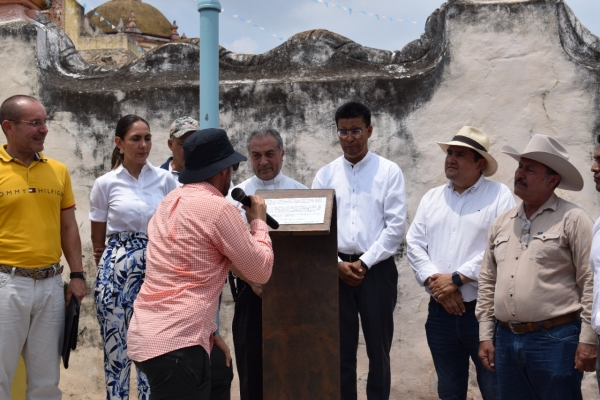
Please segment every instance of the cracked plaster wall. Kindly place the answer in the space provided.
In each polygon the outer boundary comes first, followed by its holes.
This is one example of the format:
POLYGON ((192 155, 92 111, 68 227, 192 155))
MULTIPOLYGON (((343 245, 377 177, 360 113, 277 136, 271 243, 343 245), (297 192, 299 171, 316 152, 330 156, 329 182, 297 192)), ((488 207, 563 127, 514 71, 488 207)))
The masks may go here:
MULTIPOLYGON (((561 1, 451 1, 430 16, 424 36, 396 53, 366 48, 325 30, 300 33, 276 49, 258 56, 239 55, 221 49, 221 126, 227 130, 237 150, 245 152, 245 134, 260 126, 273 126, 283 134, 286 148, 284 172, 309 186, 317 169, 340 155, 332 114, 342 102, 354 99, 366 102, 373 110, 374 133, 370 143, 372 150, 398 163, 405 173, 410 221, 424 192, 444 183, 443 154, 434 141, 448 140, 464 125, 476 125, 491 136, 492 152, 500 162, 499 172, 492 178, 511 186, 516 162, 498 152, 505 143, 522 150, 533 133, 555 135, 565 146, 587 182, 582 193, 559 191, 559 195, 583 205, 594 219, 600 215, 600 209, 589 171, 600 119, 598 93, 599 60, 598 39, 582 27, 561 1)), ((150 123, 155 139, 150 161, 157 166, 168 156, 166 142, 170 121, 182 115, 198 115, 198 53, 196 43, 167 45, 115 70, 93 67, 84 62, 51 25, 42 20, 0 23, 0 52, 12 57, 0 57, 0 101, 13 94, 24 93, 40 97, 47 107, 52 120, 45 153, 66 163, 73 177, 87 271, 94 276, 89 238, 88 197, 94 178, 108 170, 114 125, 119 117, 130 112, 144 116, 150 123)), ((397 258, 400 274, 396 324, 392 354, 392 399, 436 399, 436 378, 424 333, 428 296, 416 283, 402 248, 397 258)), ((84 302, 80 348, 72 354, 71 368, 63 372, 61 385, 67 399, 101 399, 103 383, 101 350, 93 303, 90 297, 84 302)), ((227 293, 222 310, 222 332, 231 346, 230 327, 233 305, 227 293)), ((363 340, 359 347, 359 394, 364 399, 367 363, 363 340)), ((585 374, 584 398, 598 397, 594 374, 585 374)), ((251 175, 249 165, 243 166, 234 178, 238 183, 251 175)), ((475 380, 470 380, 470 398, 479 398, 475 380)), ((237 384, 234 380, 233 399, 237 398, 237 384)))

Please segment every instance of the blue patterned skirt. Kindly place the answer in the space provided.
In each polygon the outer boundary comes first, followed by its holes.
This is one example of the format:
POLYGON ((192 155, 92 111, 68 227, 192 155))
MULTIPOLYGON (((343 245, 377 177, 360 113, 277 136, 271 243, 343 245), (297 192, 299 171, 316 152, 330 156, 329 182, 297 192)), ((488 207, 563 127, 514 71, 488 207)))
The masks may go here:
MULTIPOLYGON (((127 344, 126 339, 128 326, 133 312, 133 305, 145 277, 147 237, 145 233, 139 232, 135 233, 121 232, 109 236, 107 246, 103 254, 98 267, 94 296, 96 304, 97 315, 104 344, 104 361, 107 391, 107 400, 124 400, 129 398, 129 388, 131 360, 127 357, 127 344)), ((146 376, 138 369, 138 399, 148 400, 150 392, 146 376)))

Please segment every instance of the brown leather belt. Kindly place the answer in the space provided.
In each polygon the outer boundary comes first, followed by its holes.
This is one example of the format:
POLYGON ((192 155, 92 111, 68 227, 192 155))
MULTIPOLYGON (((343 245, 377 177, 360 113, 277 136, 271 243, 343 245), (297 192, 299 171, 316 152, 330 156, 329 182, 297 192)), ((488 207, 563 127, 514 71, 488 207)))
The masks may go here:
POLYGON ((501 325, 510 329, 515 334, 521 334, 533 332, 543 329, 548 329, 572 322, 578 321, 580 318, 579 311, 570 313, 543 321, 535 322, 529 322, 507 321, 509 322, 500 321, 501 325))
POLYGON ((13 274, 14 269, 14 276, 27 277, 31 278, 35 280, 41 280, 45 279, 59 275, 63 272, 63 266, 58 263, 45 267, 37 268, 27 268, 15 267, 7 265, 0 264, 0 273, 13 274))

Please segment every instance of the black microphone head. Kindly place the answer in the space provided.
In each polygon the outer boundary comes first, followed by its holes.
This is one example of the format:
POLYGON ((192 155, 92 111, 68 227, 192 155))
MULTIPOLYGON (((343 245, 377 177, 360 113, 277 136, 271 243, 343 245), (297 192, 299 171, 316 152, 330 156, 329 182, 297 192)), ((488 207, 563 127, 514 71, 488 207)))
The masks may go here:
POLYGON ((231 197, 235 200, 241 203, 242 203, 245 198, 247 197, 243 189, 237 187, 233 189, 231 193, 231 197))

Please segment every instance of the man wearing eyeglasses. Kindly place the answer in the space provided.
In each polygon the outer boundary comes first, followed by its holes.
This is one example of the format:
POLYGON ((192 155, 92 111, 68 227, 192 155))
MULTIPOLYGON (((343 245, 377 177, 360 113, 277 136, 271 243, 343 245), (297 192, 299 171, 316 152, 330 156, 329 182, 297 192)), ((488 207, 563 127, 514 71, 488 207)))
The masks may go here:
MULTIPOLYGON (((234 278, 230 275, 230 281, 236 303, 232 327, 233 336, 240 387, 240 400, 263 400, 262 328, 262 285, 250 281, 241 277, 234 278)), ((238 185, 248 195, 252 195, 258 190, 293 189, 307 189, 304 185, 286 176, 282 172, 284 154, 283 141, 279 132, 271 128, 256 130, 250 133, 247 142, 247 148, 253 171, 255 175, 238 185)), ((242 213, 241 204, 237 203, 242 213)))
POLYGON ((390 352, 394 328, 393 314, 397 298, 398 273, 393 257, 404 237, 406 220, 406 208, 404 179, 401 169, 394 163, 369 151, 368 142, 373 132, 369 107, 357 102, 350 102, 338 107, 335 118, 339 140, 343 155, 318 171, 312 185, 312 189, 335 189, 337 210, 340 336, 341 400, 353 400, 357 398, 357 351, 359 336, 359 314, 369 359, 369 370, 366 390, 368 399, 388 399, 390 395, 391 374, 390 367, 390 352))
POLYGON ((521 153, 506 145, 500 150, 519 162, 514 177, 514 194, 523 200, 522 204, 500 215, 492 224, 479 278, 479 294, 476 312, 480 329, 480 341, 479 356, 485 368, 497 373, 500 397, 504 399, 582 399, 581 386, 584 371, 594 371, 597 352, 598 338, 590 323, 592 309, 593 275, 589 262, 592 239, 592 220, 582 208, 559 197, 554 193, 556 188, 579 192, 583 187, 583 179, 576 167, 570 163, 567 151, 560 143, 550 136, 535 134, 521 153))
POLYGON ((478 358, 479 338, 479 326, 474 312, 477 301, 477 282, 489 228, 495 218, 515 205, 512 193, 505 185, 485 179, 497 172, 498 164, 489 152, 489 139, 485 133, 473 127, 465 126, 448 142, 436 142, 446 154, 444 168, 448 183, 427 192, 421 201, 407 235, 407 255, 418 282, 431 295, 425 329, 438 380, 438 394, 441 399, 466 399, 468 389, 469 359, 473 359, 476 369, 478 386, 484 399, 499 399, 496 374, 485 369, 478 358))
POLYGON ((48 131, 46 110, 34 97, 19 95, 8 98, 0 107, 0 123, 8 142, 0 148, 0 274, 0 399, 11 399, 11 386, 19 357, 22 353, 26 366, 28 399, 62 399, 59 387, 61 342, 65 313, 65 303, 69 303, 73 296, 80 302, 86 294, 85 277, 82 265, 81 243, 75 215, 75 202, 68 171, 64 164, 45 157, 42 152, 48 131), (65 296, 61 274, 64 268, 59 263, 63 252, 71 270, 70 282, 65 296))

